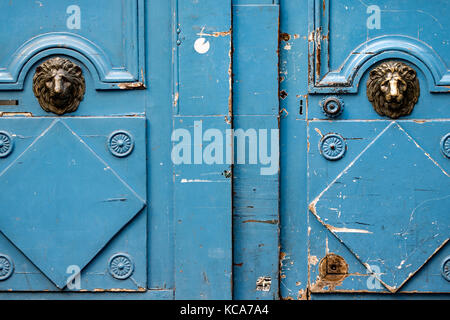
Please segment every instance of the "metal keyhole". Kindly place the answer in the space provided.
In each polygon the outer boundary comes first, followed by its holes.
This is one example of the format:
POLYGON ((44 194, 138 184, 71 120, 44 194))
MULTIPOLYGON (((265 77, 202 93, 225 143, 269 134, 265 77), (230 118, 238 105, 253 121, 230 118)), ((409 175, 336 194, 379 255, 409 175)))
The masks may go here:
POLYGON ((325 256, 319 263, 319 270, 320 278, 327 281, 333 282, 340 281, 347 277, 348 273, 348 265, 345 260, 345 259, 338 255, 331 253, 325 256))

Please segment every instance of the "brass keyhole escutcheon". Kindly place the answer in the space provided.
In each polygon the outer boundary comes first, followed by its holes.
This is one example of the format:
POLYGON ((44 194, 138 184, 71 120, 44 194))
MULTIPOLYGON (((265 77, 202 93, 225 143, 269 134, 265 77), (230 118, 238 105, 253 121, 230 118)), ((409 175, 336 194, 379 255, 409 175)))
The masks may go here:
POLYGON ((330 282, 337 282, 341 281, 347 277, 348 273, 348 265, 345 260, 345 259, 338 255, 331 253, 325 256, 319 263, 319 271, 320 279, 330 282))

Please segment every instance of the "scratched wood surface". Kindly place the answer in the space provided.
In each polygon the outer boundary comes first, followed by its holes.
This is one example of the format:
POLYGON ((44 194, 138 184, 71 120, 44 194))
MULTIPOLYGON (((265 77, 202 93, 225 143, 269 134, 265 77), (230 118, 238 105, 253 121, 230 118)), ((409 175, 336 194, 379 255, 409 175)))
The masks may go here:
MULTIPOLYGON (((239 284, 234 286, 234 298, 251 300, 258 299, 277 299, 279 294, 279 217, 278 210, 279 168, 278 155, 271 154, 278 159, 270 164, 262 164, 260 157, 258 163, 250 164, 250 158, 243 164, 235 163, 233 174, 233 246, 234 262, 233 275, 234 283, 239 284), (272 170, 266 176, 263 167, 273 166, 272 170), (261 284, 262 279, 266 279, 266 285, 261 284)), ((235 129, 250 130, 257 132, 262 129, 267 130, 267 141, 274 144, 278 153, 278 135, 273 142, 271 138, 271 130, 278 130, 278 56, 277 52, 279 13, 279 5, 264 5, 260 0, 258 5, 233 5, 233 43, 234 49, 233 62, 233 124, 235 129)), ((259 141, 247 142, 256 144, 261 142, 262 135, 258 135, 259 141)), ((269 145, 268 152, 272 150, 269 145)))
POLYGON ((442 275, 442 265, 449 253, 448 240, 450 224, 448 218, 449 163, 442 153, 440 142, 449 130, 448 100, 445 75, 448 70, 441 65, 448 62, 448 43, 437 40, 446 38, 443 2, 418 1, 392 4, 382 0, 370 3, 347 1, 281 1, 280 86, 282 95, 280 109, 286 111, 281 119, 282 136, 281 169, 281 297, 288 299, 332 299, 335 293, 347 293, 338 297, 368 298, 367 292, 384 293, 383 298, 401 298, 388 294, 396 292, 435 293, 448 292, 448 283, 442 275), (421 89, 419 99, 412 114, 396 121, 377 115, 366 96, 366 84, 371 67, 386 59, 395 59, 404 61, 416 70, 421 89), (328 133, 342 134, 346 148, 344 158, 334 161, 325 160, 319 148, 319 142, 328 133), (341 256, 348 268, 348 273, 338 281, 329 281, 319 272, 325 256, 332 253, 341 256), (344 111, 339 118, 329 119, 320 106, 323 99, 330 96, 337 96, 344 101, 344 111), (355 63, 353 68, 346 69, 346 62, 357 60, 366 40, 368 46, 376 43, 378 49, 367 55, 364 64, 355 63), (419 42, 414 50, 406 51, 396 45, 404 41, 419 42), (294 163, 307 154, 306 165, 294 163), (443 70, 439 75, 431 76, 433 68, 443 70), (420 55, 430 48, 434 51, 427 56, 420 55), (286 193, 292 190, 297 194, 286 197, 286 193), (400 18, 405 15, 418 17, 414 19, 400 18), (377 11, 381 20, 380 25, 376 23, 377 11), (439 63, 433 58, 436 53, 440 58, 439 63), (306 78, 310 86, 305 89, 306 78), (307 4, 309 13, 304 13, 307 4), (306 248, 299 245, 306 242, 306 248))
MULTIPOLYGON (((231 170, 230 165, 224 161, 212 164, 202 164, 204 159, 195 159, 196 154, 202 156, 203 149, 202 132, 199 140, 193 140, 193 164, 174 165, 174 183, 175 265, 175 299, 230 299, 232 295, 232 235, 231 180, 229 175, 223 173, 231 170)), ((209 1, 179 0, 176 10, 177 20, 176 26, 179 30, 176 57, 178 65, 174 105, 173 128, 187 130, 193 133, 201 126, 203 130, 214 129, 219 130, 224 138, 227 134, 226 130, 231 128, 230 116, 231 100, 231 1, 213 2, 209 1), (197 52, 193 46, 198 38, 203 39, 201 44, 209 46, 204 50, 199 48, 197 52)))

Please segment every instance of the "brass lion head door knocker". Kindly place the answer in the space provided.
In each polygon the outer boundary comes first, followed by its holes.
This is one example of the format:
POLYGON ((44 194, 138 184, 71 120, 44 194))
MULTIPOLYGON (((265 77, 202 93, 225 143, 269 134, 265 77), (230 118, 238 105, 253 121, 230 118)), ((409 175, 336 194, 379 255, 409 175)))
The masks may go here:
POLYGON ((387 116, 393 119, 408 115, 412 112, 414 107, 418 100, 420 93, 420 88, 417 76, 416 71, 406 64, 398 61, 388 61, 382 63, 370 71, 369 78, 367 82, 367 95, 375 110, 380 116, 387 116))
POLYGON ((36 68, 35 74, 33 78, 33 91, 41 106, 45 111, 54 113, 60 115, 76 111, 80 103, 83 99, 85 91, 85 80, 81 68, 70 60, 59 57, 54 57, 44 62, 36 68))

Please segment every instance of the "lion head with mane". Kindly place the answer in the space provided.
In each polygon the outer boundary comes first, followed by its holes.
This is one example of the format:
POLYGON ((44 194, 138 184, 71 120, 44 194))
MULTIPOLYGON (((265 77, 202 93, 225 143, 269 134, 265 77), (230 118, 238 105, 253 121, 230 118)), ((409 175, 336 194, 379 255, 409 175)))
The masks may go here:
POLYGON ((367 83, 367 95, 375 110, 379 115, 386 116, 395 119, 400 117, 409 115, 417 102, 420 94, 420 88, 417 76, 416 71, 404 63, 397 61, 388 61, 382 63, 371 71, 367 83))
POLYGON ((85 91, 85 82, 81 68, 69 60, 60 57, 56 57, 45 61, 36 68, 36 72, 33 78, 33 91, 43 109, 48 112, 52 112, 59 115, 76 111, 80 103, 83 99, 85 91))

